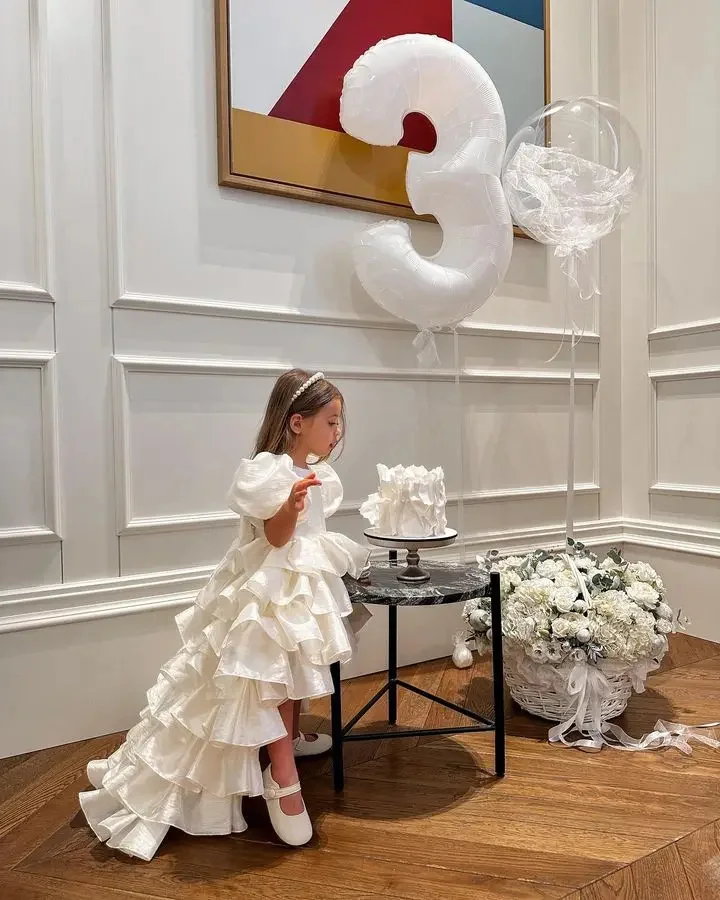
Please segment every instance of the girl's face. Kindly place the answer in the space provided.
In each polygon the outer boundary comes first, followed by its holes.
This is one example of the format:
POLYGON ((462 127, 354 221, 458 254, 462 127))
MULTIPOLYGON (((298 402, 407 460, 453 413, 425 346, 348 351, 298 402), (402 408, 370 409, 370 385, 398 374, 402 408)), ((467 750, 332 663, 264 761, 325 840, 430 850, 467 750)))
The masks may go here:
POLYGON ((293 429, 297 435, 297 449, 303 453, 323 458, 328 456, 340 439, 342 432, 342 403, 340 398, 335 398, 315 415, 307 418, 297 417, 300 421, 293 424, 293 429))

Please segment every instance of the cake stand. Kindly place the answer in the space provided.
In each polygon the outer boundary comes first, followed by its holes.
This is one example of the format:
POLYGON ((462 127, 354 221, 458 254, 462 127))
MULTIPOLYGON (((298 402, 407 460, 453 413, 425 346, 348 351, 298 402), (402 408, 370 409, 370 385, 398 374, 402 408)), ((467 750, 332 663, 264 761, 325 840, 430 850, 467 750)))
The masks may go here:
POLYGON ((363 533, 371 545, 398 552, 399 548, 407 551, 407 566, 396 576, 399 581, 412 584, 420 584, 429 581, 431 576, 420 568, 420 551, 444 547, 452 545, 457 539, 457 531, 453 529, 446 529, 445 534, 426 537, 393 536, 383 535, 374 529, 369 529, 363 533))

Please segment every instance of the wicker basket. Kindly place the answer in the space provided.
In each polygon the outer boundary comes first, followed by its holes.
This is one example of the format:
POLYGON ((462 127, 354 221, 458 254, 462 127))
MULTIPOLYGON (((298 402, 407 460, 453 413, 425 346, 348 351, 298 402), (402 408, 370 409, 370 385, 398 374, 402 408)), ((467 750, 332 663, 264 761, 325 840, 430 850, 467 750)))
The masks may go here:
MULTIPOLYGON (((564 722, 572 717, 576 709, 577 698, 558 691, 553 688, 529 684, 514 668, 511 663, 505 667, 505 679, 513 700, 528 713, 553 722, 564 722)), ((611 690, 602 700, 601 717, 602 722, 616 718, 624 712, 632 693, 631 681, 627 675, 617 675, 605 674, 611 690)), ((586 717, 585 724, 590 725, 590 719, 586 717)))

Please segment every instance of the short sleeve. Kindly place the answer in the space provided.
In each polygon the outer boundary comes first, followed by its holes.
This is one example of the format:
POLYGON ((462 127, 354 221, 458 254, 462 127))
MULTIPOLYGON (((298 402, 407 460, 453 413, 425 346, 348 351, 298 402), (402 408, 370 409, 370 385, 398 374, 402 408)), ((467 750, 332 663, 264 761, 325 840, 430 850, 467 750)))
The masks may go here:
POLYGON ((241 515, 265 521, 274 517, 288 498, 292 487, 298 479, 298 475, 294 472, 291 459, 285 455, 278 456, 265 452, 250 460, 243 460, 236 473, 228 498, 230 508, 241 515))
POLYGON ((321 462, 311 467, 321 482, 322 483, 321 490, 324 514, 326 518, 331 516, 337 511, 341 504, 343 499, 343 487, 337 474, 331 466, 325 462, 321 462))

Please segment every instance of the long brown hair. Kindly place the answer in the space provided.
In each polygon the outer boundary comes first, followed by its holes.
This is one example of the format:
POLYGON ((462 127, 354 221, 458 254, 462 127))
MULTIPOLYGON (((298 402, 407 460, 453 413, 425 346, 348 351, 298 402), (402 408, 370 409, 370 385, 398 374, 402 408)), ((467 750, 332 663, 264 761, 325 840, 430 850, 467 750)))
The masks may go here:
POLYGON ((274 386, 268 401, 263 421, 257 436, 253 455, 257 456, 260 452, 269 452, 277 455, 291 452, 296 437, 290 426, 291 416, 298 414, 307 418, 315 416, 328 404, 336 399, 340 399, 342 428, 338 446, 343 443, 346 425, 344 397, 336 386, 324 378, 318 380, 307 388, 293 401, 294 394, 312 377, 312 373, 299 369, 293 369, 280 376, 274 386))

